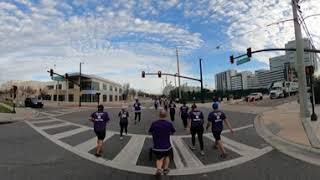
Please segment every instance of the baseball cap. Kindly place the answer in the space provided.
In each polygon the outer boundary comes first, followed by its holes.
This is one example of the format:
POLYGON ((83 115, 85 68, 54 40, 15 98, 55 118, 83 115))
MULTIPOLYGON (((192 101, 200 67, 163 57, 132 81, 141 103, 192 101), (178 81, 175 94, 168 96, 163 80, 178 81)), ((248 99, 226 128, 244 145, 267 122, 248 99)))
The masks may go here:
POLYGON ((212 106, 213 109, 218 109, 219 108, 219 104, 217 103, 213 103, 212 106))

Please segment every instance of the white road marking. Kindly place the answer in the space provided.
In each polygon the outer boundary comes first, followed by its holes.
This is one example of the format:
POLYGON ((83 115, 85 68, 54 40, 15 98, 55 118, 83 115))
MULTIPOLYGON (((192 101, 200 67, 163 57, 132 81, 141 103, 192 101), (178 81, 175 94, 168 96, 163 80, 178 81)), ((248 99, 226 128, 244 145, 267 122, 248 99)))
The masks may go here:
MULTIPOLYGON (((91 139, 75 146, 75 148, 79 150, 84 152, 88 152, 94 148, 96 146, 97 142, 97 138, 95 137, 91 139)), ((113 133, 107 131, 106 134, 106 136, 104 140, 105 141, 114 135, 113 134, 113 133)))
MULTIPOLYGON (((244 126, 237 128, 232 129, 235 131, 244 130, 245 129, 254 127, 254 125, 252 124, 244 126)), ((226 133, 231 131, 230 130, 223 130, 222 133, 226 133)))
POLYGON ((73 130, 72 130, 60 133, 53 135, 53 138, 57 139, 61 139, 67 137, 72 136, 79 133, 89 130, 90 128, 81 127, 73 130))
MULTIPOLYGON (((40 128, 35 126, 30 122, 24 121, 37 132, 61 147, 81 157, 91 161, 108 167, 131 172, 145 174, 153 175, 155 171, 155 168, 135 165, 128 166, 121 163, 115 162, 101 158, 97 158, 92 154, 87 152, 95 147, 96 139, 94 139, 94 143, 88 142, 83 143, 83 145, 79 145, 75 147, 61 141, 53 136, 48 134, 40 128)), ((268 146, 255 152, 250 155, 247 154, 243 156, 238 158, 220 162, 214 164, 204 165, 200 162, 192 162, 198 160, 196 159, 191 160, 187 159, 187 164, 192 165, 192 166, 181 167, 182 160, 177 160, 180 161, 180 166, 170 171, 169 176, 186 175, 190 175, 204 173, 212 172, 239 165, 257 158, 273 150, 273 147, 268 146)), ((183 143, 182 138, 185 136, 173 136, 172 138, 174 143, 180 148, 179 150, 187 154, 187 158, 194 158, 193 156, 195 156, 187 146, 183 143)), ((112 136, 114 132, 107 131, 107 135, 106 140, 112 136)), ((145 139, 149 135, 133 135, 145 139)), ((80 127, 85 127, 91 129, 93 129, 82 125, 72 123, 68 123, 76 125, 80 127)), ((185 154, 182 158, 186 158, 186 156, 185 154)), ((56 119, 55 117, 51 119, 56 119)))
POLYGON ((173 150, 174 157, 173 155, 175 165, 177 169, 180 169, 185 167, 183 163, 180 155, 172 140, 172 136, 171 139, 170 139, 173 150))
POLYGON ((61 122, 63 123, 51 125, 38 127, 39 129, 44 130, 55 128, 62 127, 70 125, 70 124, 66 122, 61 122))
POLYGON ((136 165, 138 159, 144 144, 145 138, 142 138, 138 136, 132 136, 130 140, 126 145, 120 152, 113 160, 113 162, 118 163, 124 165, 133 166, 131 165, 136 165))
MULTIPOLYGON (((260 149, 255 148, 238 142, 232 140, 223 136, 221 136, 222 141, 224 142, 224 146, 232 151, 237 153, 238 154, 243 156, 247 155, 251 155, 259 152, 260 149)), ((205 137, 207 137, 213 141, 214 141, 213 135, 209 134, 211 135, 205 135, 205 137)))
POLYGON ((177 149, 181 152, 182 157, 180 158, 184 159, 181 161, 185 161, 186 165, 186 167, 193 167, 193 168, 197 167, 201 167, 205 166, 203 164, 190 149, 183 141, 182 138, 172 137, 172 140, 174 144, 175 144, 177 149))
POLYGON ((42 120, 36 121, 32 121, 33 124, 36 125, 43 123, 45 123, 49 122, 47 123, 52 122, 63 122, 60 120, 53 119, 50 119, 46 120, 42 120))

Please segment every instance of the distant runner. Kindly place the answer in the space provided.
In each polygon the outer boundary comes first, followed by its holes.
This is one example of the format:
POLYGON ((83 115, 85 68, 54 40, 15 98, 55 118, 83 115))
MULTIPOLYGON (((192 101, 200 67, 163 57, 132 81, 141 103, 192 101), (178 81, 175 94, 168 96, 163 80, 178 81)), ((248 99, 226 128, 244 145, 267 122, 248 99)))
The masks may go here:
POLYGON ((128 130, 127 131, 128 124, 129 114, 127 110, 126 111, 126 107, 123 106, 121 110, 118 115, 120 119, 119 126, 120 124, 120 139, 123 139, 123 132, 124 130, 127 136, 128 130))
POLYGON ((153 137, 153 144, 154 144, 152 149, 154 154, 155 154, 157 160, 156 163, 156 175, 161 175, 162 171, 164 175, 167 175, 169 172, 170 154, 171 156, 173 152, 172 150, 172 146, 170 141, 170 137, 174 132, 175 134, 175 129, 170 121, 166 120, 167 115, 167 111, 161 110, 159 114, 159 120, 154 121, 151 126, 149 130, 149 133, 151 133, 153 137))
POLYGON ((221 139, 221 133, 223 129, 223 122, 225 122, 233 136, 234 132, 230 124, 230 123, 226 117, 226 116, 222 111, 218 110, 219 106, 218 103, 213 103, 212 107, 213 109, 213 111, 209 114, 208 119, 208 121, 206 129, 208 130, 211 125, 212 127, 212 132, 215 139, 214 146, 214 148, 218 148, 221 154, 220 157, 224 159, 228 158, 227 157, 226 151, 225 151, 222 140, 221 139))
POLYGON ((154 102, 154 106, 155 110, 157 110, 159 105, 159 103, 158 99, 155 99, 154 102))
POLYGON ((176 106, 174 102, 171 100, 169 105, 170 117, 171 121, 174 121, 175 119, 175 110, 176 106))
POLYGON ((97 144, 95 156, 97 157, 101 157, 102 152, 103 140, 105 139, 106 133, 106 126, 109 120, 110 120, 107 112, 104 112, 104 107, 103 105, 99 105, 98 107, 98 111, 91 114, 91 116, 89 120, 93 122, 94 126, 94 131, 97 137, 97 144))
POLYGON ((195 137, 197 134, 199 142, 200 146, 200 153, 201 155, 205 155, 204 150, 203 136, 204 128, 203 126, 204 122, 204 118, 203 113, 199 110, 198 110, 196 105, 194 103, 191 108, 192 108, 191 112, 189 114, 189 124, 188 126, 190 130, 190 132, 192 136, 192 145, 191 149, 194 150, 196 149, 195 144, 195 137))
POLYGON ((165 111, 168 111, 168 105, 169 107, 168 103, 168 100, 166 98, 164 101, 164 107, 165 111))
POLYGON ((184 127, 185 131, 187 129, 188 121, 188 114, 189 108, 186 104, 186 102, 183 102, 183 104, 180 108, 180 115, 183 122, 184 127))
POLYGON ((135 125, 136 123, 138 118, 139 123, 141 120, 141 105, 138 99, 134 100, 136 101, 133 106, 134 107, 135 117, 135 125))

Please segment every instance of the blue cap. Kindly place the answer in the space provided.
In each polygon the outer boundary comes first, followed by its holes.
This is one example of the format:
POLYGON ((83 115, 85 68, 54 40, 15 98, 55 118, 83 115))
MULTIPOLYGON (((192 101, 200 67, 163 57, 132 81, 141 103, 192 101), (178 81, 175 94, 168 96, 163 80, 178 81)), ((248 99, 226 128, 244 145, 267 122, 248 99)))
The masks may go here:
POLYGON ((217 103, 213 103, 212 106, 213 109, 218 109, 219 108, 219 104, 217 103))

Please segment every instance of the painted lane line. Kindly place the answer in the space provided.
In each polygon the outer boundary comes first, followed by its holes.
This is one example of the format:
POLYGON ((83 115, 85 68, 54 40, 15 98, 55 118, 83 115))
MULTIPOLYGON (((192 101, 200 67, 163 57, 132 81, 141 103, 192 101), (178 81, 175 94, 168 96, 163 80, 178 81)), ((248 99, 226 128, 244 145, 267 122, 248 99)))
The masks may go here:
POLYGON ((180 151, 178 151, 175 144, 172 140, 172 136, 170 140, 172 145, 173 151, 174 157, 173 155, 175 165, 177 169, 180 169, 185 167, 185 166, 181 158, 182 155, 180 151))
MULTIPOLYGON (((238 154, 243 156, 250 155, 258 153, 258 152, 260 149, 255 148, 241 143, 237 142, 225 137, 226 136, 221 136, 222 141, 224 142, 224 146, 232 151, 237 153, 238 154)), ((211 135, 206 135, 204 136, 214 141, 213 135, 209 134, 211 135)))
POLYGON ((130 140, 126 145, 120 152, 113 160, 113 162, 118 163, 124 165, 133 166, 131 165, 136 165, 138 159, 144 144, 145 138, 142 138, 138 136, 132 136, 130 139, 130 140))
POLYGON ((32 121, 33 124, 36 125, 43 123, 45 123, 49 122, 47 123, 52 122, 63 122, 60 120, 53 119, 50 119, 46 120, 42 120, 36 121, 32 121))
POLYGON ((61 139, 67 137, 72 136, 85 131, 89 130, 90 128, 81 127, 73 130, 72 130, 60 133, 53 135, 53 138, 57 139, 61 139))
POLYGON ((40 112, 40 114, 43 114, 48 116, 52 116, 54 115, 46 112, 40 112))
POLYGON ((46 130, 49 129, 62 127, 70 125, 70 124, 65 122, 61 122, 60 124, 51 125, 39 127, 38 128, 42 130, 46 130))
MULTIPOLYGON (((95 146, 96 148, 97 142, 97 138, 95 137, 91 139, 75 146, 75 148, 79 150, 84 152, 88 152, 94 148, 95 146)), ((115 134, 112 133, 107 131, 106 134, 106 138, 105 136, 104 142, 115 134)))
POLYGON ((186 167, 201 167, 205 166, 203 164, 190 149, 183 141, 181 138, 177 138, 173 137, 172 140, 174 144, 175 144, 177 149, 181 152, 182 158, 181 156, 182 162, 185 162, 186 167))
MULTIPOLYGON (((249 124, 251 125, 244 126, 237 128, 232 129, 235 131, 244 130, 245 129, 254 127, 254 125, 253 124, 249 124)), ((223 130, 222 133, 226 133, 230 132, 230 130, 223 130)))

